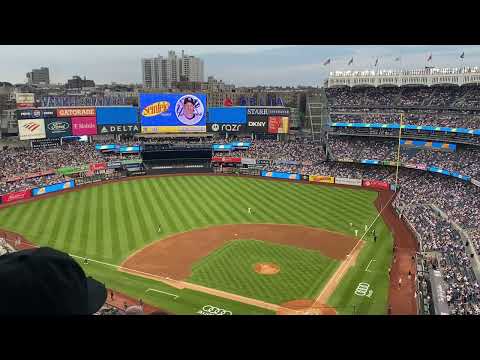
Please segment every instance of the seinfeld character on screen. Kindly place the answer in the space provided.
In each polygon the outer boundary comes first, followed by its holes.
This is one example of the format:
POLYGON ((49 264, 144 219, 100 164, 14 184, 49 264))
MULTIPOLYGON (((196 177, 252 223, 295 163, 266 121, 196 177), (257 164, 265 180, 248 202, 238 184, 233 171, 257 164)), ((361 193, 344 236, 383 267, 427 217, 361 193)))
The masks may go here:
POLYGON ((193 125, 197 123, 202 119, 204 111, 203 105, 201 101, 196 97, 192 95, 188 95, 179 99, 177 103, 176 109, 177 117, 179 121, 186 125, 193 125))

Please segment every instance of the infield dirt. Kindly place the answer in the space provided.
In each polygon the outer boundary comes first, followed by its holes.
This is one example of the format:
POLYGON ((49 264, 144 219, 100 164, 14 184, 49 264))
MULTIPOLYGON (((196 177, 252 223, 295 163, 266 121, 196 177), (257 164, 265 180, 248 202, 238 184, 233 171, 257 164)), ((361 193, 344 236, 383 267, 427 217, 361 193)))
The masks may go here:
POLYGON ((121 267, 159 276, 169 277, 179 280, 184 280, 191 275, 192 265, 222 246, 228 241, 239 239, 254 239, 319 251, 325 256, 339 260, 344 260, 357 243, 358 239, 338 233, 331 232, 317 228, 295 225, 263 224, 232 224, 205 228, 177 234, 157 241, 145 247, 131 255, 122 263, 121 267))

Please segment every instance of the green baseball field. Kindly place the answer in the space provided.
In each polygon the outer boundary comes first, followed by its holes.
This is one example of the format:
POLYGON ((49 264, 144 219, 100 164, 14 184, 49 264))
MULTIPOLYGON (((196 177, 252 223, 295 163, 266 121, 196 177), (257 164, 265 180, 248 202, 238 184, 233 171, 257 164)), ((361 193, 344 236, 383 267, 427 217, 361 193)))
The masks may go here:
POLYGON ((392 256, 392 234, 379 215, 374 203, 378 193, 368 190, 252 178, 192 175, 145 178, 100 185, 60 194, 0 209, 0 228, 19 233, 33 244, 52 247, 69 253, 77 259, 87 274, 103 282, 108 287, 175 314, 196 314, 220 308, 227 314, 275 314, 288 307, 289 303, 305 304, 305 308, 323 307, 333 309, 338 314, 387 314, 389 281, 388 271, 392 256), (376 243, 370 233, 374 228, 377 236, 376 243), (365 224, 370 227, 365 236, 365 224), (85 256, 89 259, 88 264, 83 263, 85 256))

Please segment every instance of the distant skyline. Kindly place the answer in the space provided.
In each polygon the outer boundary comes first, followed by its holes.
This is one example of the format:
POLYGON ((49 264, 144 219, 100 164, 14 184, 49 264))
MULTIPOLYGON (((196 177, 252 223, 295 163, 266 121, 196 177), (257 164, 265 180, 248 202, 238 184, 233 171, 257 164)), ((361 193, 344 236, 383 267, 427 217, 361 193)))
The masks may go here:
POLYGON ((50 83, 64 83, 74 75, 85 76, 98 84, 123 83, 141 83, 141 58, 167 54, 169 49, 180 53, 183 48, 187 54, 203 58, 205 66, 205 80, 209 76, 240 86, 272 85, 277 86, 322 86, 330 71, 339 70, 374 70, 377 57, 378 61, 376 69, 422 68, 426 66, 445 67, 480 66, 480 46, 432 45, 374 45, 337 46, 329 45, 187 45, 59 45, 0 45, 1 60, 0 65, 0 81, 7 81, 11 83, 25 83, 27 71, 44 66, 50 68, 50 83), (331 60, 329 65, 323 65, 327 58, 331 60), (426 61, 431 53, 432 61, 426 61), (460 58, 461 53, 465 54, 464 59, 460 58), (353 58, 352 65, 346 65, 353 58), (394 60, 400 56, 399 62, 394 60))

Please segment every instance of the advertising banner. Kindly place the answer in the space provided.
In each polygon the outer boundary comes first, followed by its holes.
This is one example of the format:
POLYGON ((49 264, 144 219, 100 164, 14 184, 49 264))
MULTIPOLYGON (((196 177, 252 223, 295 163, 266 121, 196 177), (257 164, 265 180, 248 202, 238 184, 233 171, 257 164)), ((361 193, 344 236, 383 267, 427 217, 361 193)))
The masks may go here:
POLYGON ((246 132, 251 133, 267 133, 268 131, 268 117, 266 116, 257 116, 253 117, 248 117, 247 123, 247 127, 246 132))
POLYGON ((69 181, 55 184, 43 187, 33 189, 32 192, 32 196, 37 196, 54 192, 56 192, 72 188, 75 186, 74 179, 69 181))
POLYGON ((35 97, 34 93, 16 93, 15 95, 17 108, 33 107, 35 103, 35 97))
POLYGON ((9 203, 25 199, 31 198, 32 195, 31 190, 26 190, 24 191, 14 192, 7 194, 1 196, 2 203, 9 203))
POLYGON ((232 163, 241 163, 242 159, 243 158, 237 157, 212 157, 212 162, 232 163))
POLYGON ((49 139, 66 137, 67 136, 72 136, 72 127, 70 118, 45 118, 46 135, 49 139))
POLYGON ((108 144, 102 145, 100 144, 96 144, 95 147, 96 150, 101 151, 109 150, 112 151, 116 149, 116 144, 108 144))
POLYGON ((247 109, 243 107, 232 107, 224 108, 226 107, 221 108, 215 107, 217 108, 210 108, 208 111, 207 124, 215 124, 213 123, 222 124, 246 124, 247 118, 247 109))
POLYGON ((247 132, 247 128, 245 124, 235 124, 215 123, 210 123, 206 125, 207 132, 216 133, 245 133, 247 132))
POLYGON ((123 160, 121 161, 122 165, 136 164, 140 164, 144 161, 140 158, 138 159, 131 159, 123 160))
POLYGON ((232 142, 231 145, 232 145, 234 149, 249 149, 251 145, 251 143, 249 142, 232 142))
POLYGON ((338 184, 348 185, 355 186, 361 186, 362 184, 362 179, 358 179, 342 178, 336 177, 335 179, 335 183, 338 184))
MULTIPOLYGON (((98 122, 97 123, 97 132, 99 135, 106 134, 132 134, 139 133, 140 131, 140 127, 138 124, 128 125, 114 125, 110 124, 106 125, 98 125, 98 122)), ((98 117, 97 116, 97 122, 98 121, 98 117)))
POLYGON ((83 108, 58 108, 57 111, 57 117, 96 117, 96 111, 95 107, 85 107, 83 108))
POLYGON ((212 147, 213 151, 229 151, 233 150, 233 146, 230 144, 213 144, 212 147))
POLYGON ((256 162, 257 164, 262 165, 270 165, 271 163, 272 162, 268 159, 257 159, 256 162))
POLYGON ((88 171, 88 165, 82 165, 84 166, 76 167, 65 167, 57 169, 56 171, 58 174, 67 175, 80 173, 88 171))
POLYGON ((98 163, 94 164, 90 164, 89 166, 89 170, 93 172, 95 171, 104 170, 107 168, 107 164, 105 163, 98 163))
POLYGON ((309 176, 311 175, 305 174, 301 174, 301 180, 308 181, 309 181, 309 176))
POLYGON ((50 139, 36 140, 32 140, 31 143, 32 149, 45 149, 59 147, 60 145, 60 139, 58 138, 56 139, 50 139))
POLYGON ((372 164, 376 165, 380 164, 380 161, 378 160, 373 160, 366 159, 359 161, 363 164, 372 164))
POLYGON ((241 158, 241 162, 242 164, 255 165, 256 163, 256 159, 250 158, 241 158))
POLYGON ((45 118, 56 117, 56 109, 25 109, 21 110, 17 110, 16 113, 17 119, 36 119, 45 118))
POLYGON ((275 159, 274 164, 281 165, 299 165, 300 163, 296 161, 290 160, 276 160, 275 159))
POLYGON ((75 136, 92 135, 96 135, 97 133, 96 118, 94 117, 85 116, 83 117, 73 117, 71 118, 72 128, 72 134, 75 136))
POLYGON ((289 125, 288 127, 289 118, 287 117, 276 116, 272 116, 268 118, 268 133, 273 134, 284 134, 288 133, 289 125))
POLYGON ((108 169, 112 169, 121 168, 122 166, 122 162, 120 161, 112 161, 108 163, 107 166, 108 169))
POLYGON ((277 116, 288 117, 290 114, 290 108, 278 107, 270 107, 266 108, 258 107, 250 107, 248 108, 247 109, 247 116, 249 117, 264 116, 277 116))
POLYGON ((396 162, 392 161, 383 161, 381 162, 383 165, 390 166, 395 166, 397 165, 396 162))
POLYGON ((206 132, 207 103, 205 94, 174 94, 170 93, 162 94, 147 93, 139 95, 139 103, 142 129, 142 133, 167 133, 172 132, 176 133, 187 132, 206 132))
POLYGON ((138 126, 139 119, 138 116, 138 108, 134 107, 97 107, 96 110, 97 125, 134 125, 138 126))
POLYGON ((312 182, 327 183, 329 183, 333 184, 335 182, 335 178, 331 176, 309 175, 309 181, 312 182))
POLYGON ((298 180, 301 180, 301 176, 300 174, 296 174, 281 172, 272 172, 262 171, 260 176, 267 177, 284 179, 298 180))
POLYGON ((45 124, 44 119, 26 119, 24 120, 18 120, 19 136, 20 140, 24 140, 43 139, 46 137, 45 124))
POLYGON ((480 187, 480 181, 477 180, 473 178, 470 179, 470 180, 472 184, 473 184, 478 187, 480 187))
POLYGON ((389 190, 390 187, 388 183, 383 181, 375 180, 363 180, 361 184, 365 187, 378 189, 383 190, 389 190))
POLYGON ((123 153, 137 153, 141 152, 141 147, 139 146, 120 146, 118 150, 118 152, 123 153))

